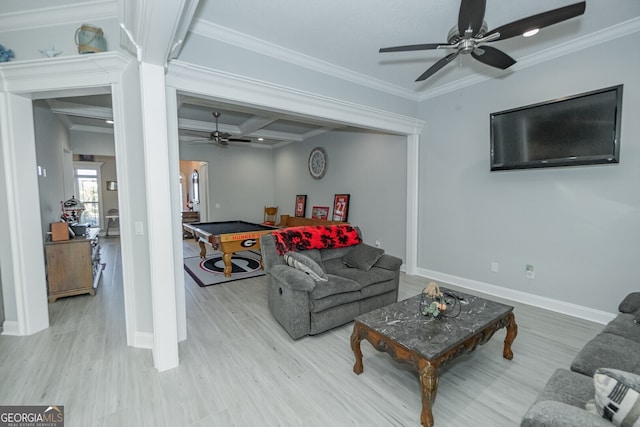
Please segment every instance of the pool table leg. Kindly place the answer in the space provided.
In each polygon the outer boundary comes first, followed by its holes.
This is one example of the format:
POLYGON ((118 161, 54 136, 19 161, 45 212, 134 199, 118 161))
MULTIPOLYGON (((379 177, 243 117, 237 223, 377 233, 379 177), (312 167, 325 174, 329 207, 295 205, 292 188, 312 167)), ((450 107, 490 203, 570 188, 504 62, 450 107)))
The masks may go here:
POLYGON ((206 249, 205 242, 201 240, 199 240, 200 252, 200 258, 205 258, 206 256, 206 249))
POLYGON ((232 265, 231 261, 233 253, 234 252, 224 252, 223 254, 224 268, 224 276, 226 277, 230 277, 231 275, 232 269, 232 265))

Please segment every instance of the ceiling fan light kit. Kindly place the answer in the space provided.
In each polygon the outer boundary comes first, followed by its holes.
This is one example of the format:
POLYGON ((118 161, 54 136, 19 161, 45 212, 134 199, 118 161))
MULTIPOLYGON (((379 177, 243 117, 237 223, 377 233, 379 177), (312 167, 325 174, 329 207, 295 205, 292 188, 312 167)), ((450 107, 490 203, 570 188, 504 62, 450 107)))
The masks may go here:
POLYGON ((219 131, 218 126, 218 119, 221 115, 220 112, 213 112, 212 114, 215 119, 215 130, 211 132, 206 140, 208 143, 212 143, 220 146, 225 147, 229 145, 229 142, 244 142, 248 143, 252 140, 248 138, 238 137, 233 137, 233 135, 227 132, 223 132, 219 131))
POLYGON ((501 26, 489 31, 484 18, 486 6, 486 0, 462 0, 460 7, 457 25, 448 32, 447 43, 434 43, 410 45, 381 48, 379 53, 427 50, 448 49, 454 51, 434 64, 415 80, 417 82, 427 79, 445 66, 460 54, 469 54, 477 60, 487 65, 505 70, 517 62, 501 50, 485 44, 522 35, 528 37, 534 35, 542 28, 582 15, 586 7, 586 2, 581 2, 527 17, 501 26))

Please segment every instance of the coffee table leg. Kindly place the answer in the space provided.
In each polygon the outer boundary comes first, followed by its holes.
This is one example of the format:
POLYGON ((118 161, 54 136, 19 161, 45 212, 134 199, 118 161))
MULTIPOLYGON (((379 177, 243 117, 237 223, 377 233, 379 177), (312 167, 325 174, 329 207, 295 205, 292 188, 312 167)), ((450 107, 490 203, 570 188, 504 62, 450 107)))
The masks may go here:
POLYGON ((360 346, 361 338, 358 323, 356 322, 350 339, 351 345, 352 350, 355 356, 356 361, 353 368, 354 373, 359 374, 363 373, 363 364, 362 357, 363 357, 360 346))
POLYGON ((513 353, 511 349, 511 345, 516 337, 517 335, 517 329, 518 329, 513 312, 510 312, 508 319, 508 323, 506 327, 507 331, 504 343, 503 357, 511 361, 513 357, 513 353))
POLYGON ((432 427, 434 424, 432 409, 432 405, 435 399, 437 393, 438 383, 437 369, 432 364, 428 363, 420 370, 420 378, 422 398, 422 410, 420 419, 422 426, 428 427, 432 427))

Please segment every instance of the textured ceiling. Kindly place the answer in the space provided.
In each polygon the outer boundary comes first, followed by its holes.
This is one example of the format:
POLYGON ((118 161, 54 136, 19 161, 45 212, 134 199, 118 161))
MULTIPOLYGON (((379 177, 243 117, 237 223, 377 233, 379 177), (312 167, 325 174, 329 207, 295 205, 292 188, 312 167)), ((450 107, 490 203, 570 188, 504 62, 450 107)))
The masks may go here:
MULTIPOLYGON (((441 85, 455 81, 475 73, 493 76, 501 72, 476 61, 468 55, 461 55, 451 64, 426 81, 418 84, 413 82, 424 70, 448 53, 441 50, 379 54, 378 49, 382 47, 422 43, 445 43, 450 29, 457 23, 460 2, 449 0, 394 0, 375 2, 368 0, 325 0, 318 2, 306 2, 295 0, 273 0, 268 2, 257 0, 201 0, 195 18, 233 31, 234 35, 268 42, 283 49, 283 56, 290 57, 292 51, 415 93, 420 93, 441 85)), ((614 7, 610 0, 588 0, 584 15, 543 29, 539 34, 531 38, 517 37, 491 44, 518 60, 547 49, 585 37, 640 16, 640 0, 617 0, 614 7)), ((489 29, 532 15, 576 3, 570 0, 539 0, 533 1, 487 0, 485 18, 489 29)))

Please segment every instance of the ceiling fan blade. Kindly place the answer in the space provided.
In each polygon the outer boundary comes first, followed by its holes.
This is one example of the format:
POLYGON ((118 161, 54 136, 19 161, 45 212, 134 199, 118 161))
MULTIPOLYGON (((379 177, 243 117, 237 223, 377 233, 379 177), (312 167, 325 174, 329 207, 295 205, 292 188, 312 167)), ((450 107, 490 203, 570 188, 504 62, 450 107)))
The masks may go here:
POLYGON ((476 35, 482 26, 484 18, 486 6, 486 0, 462 0, 460 7, 458 21, 458 28, 460 36, 466 39, 468 39, 476 35))
POLYGON ((424 80, 431 76, 441 69, 459 55, 459 51, 455 51, 457 52, 452 53, 441 59, 428 69, 420 76, 415 80, 416 82, 424 80))
POLYGON ((448 43, 434 43, 430 44, 420 44, 400 46, 383 48, 379 49, 379 53, 392 52, 408 51, 427 50, 433 50, 437 48, 442 45, 448 45, 448 43))
POLYGON ((231 137, 233 138, 228 138, 228 141, 233 142, 244 142, 248 143, 252 142, 251 139, 241 138, 235 138, 231 137))
POLYGON ((511 66, 517 62, 508 55, 500 50, 489 46, 483 45, 484 46, 474 49, 471 53, 472 56, 479 61, 487 65, 498 68, 503 69, 503 70, 511 66))
POLYGON ((540 29, 575 17, 584 14, 586 3, 584 1, 567 6, 527 17, 504 25, 490 31, 485 35, 488 36, 494 33, 498 33, 501 35, 495 40, 502 40, 521 35, 527 31, 535 28, 540 29))

